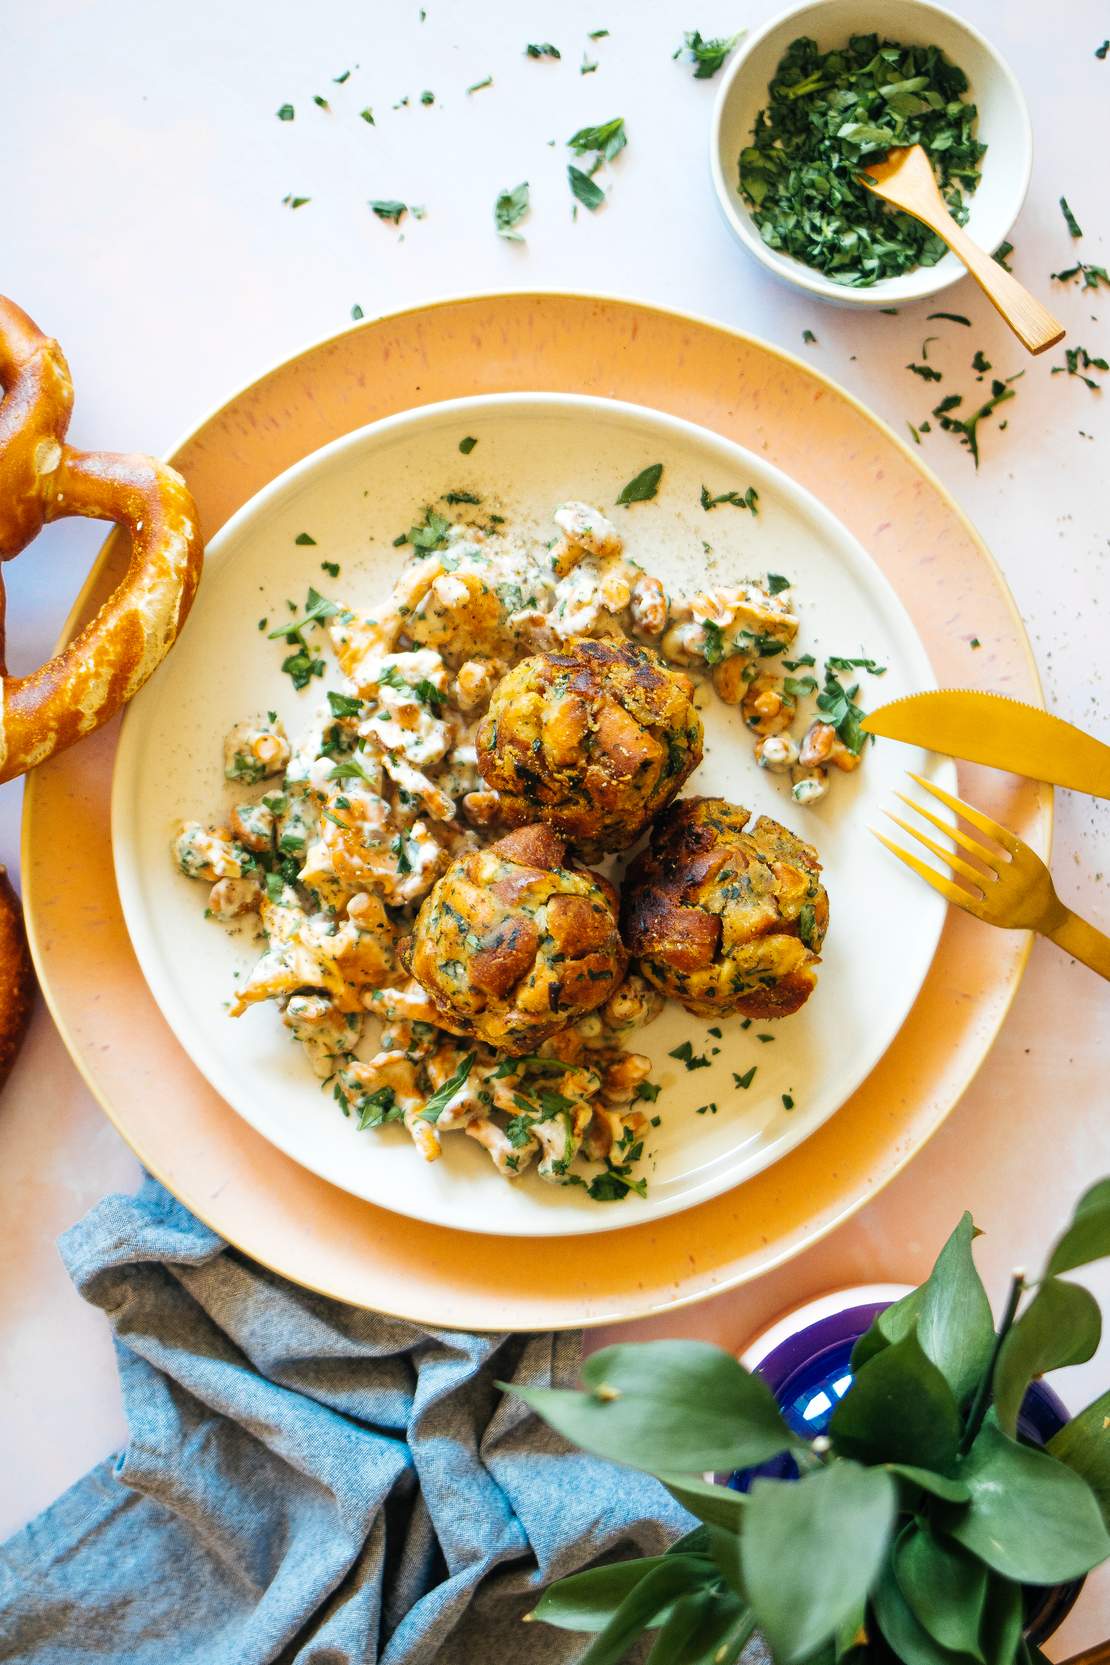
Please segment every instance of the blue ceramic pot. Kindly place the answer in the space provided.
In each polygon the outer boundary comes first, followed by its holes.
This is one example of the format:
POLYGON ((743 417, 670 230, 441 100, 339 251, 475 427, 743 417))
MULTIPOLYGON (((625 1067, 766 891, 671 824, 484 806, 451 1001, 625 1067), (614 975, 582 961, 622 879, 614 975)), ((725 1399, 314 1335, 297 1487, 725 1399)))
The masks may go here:
MULTIPOLYGON (((826 1432, 834 1410, 852 1384, 851 1354, 856 1341, 869 1329, 875 1317, 908 1288, 878 1285, 870 1289, 847 1290, 804 1307, 791 1318, 776 1326, 743 1357, 771 1388, 788 1426, 809 1440, 826 1432)), ((1077 1599, 1083 1580, 1059 1586, 1026 1589, 1026 1638, 1039 1646, 1060 1626, 1077 1599)), ((1041 1381, 1028 1390, 1019 1419, 1018 1435, 1033 1444, 1044 1445, 1069 1419, 1068 1411, 1056 1393, 1041 1381)), ((737 1471, 727 1477, 727 1485, 746 1492, 756 1477, 795 1479, 798 1472, 792 1458, 783 1455, 757 1468, 737 1471)))

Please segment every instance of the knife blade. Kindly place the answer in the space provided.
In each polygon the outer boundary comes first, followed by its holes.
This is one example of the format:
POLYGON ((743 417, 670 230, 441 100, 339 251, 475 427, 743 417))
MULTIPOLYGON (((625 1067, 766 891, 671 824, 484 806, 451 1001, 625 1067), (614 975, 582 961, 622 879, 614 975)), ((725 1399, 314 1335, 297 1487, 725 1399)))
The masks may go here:
POLYGON ((869 714, 861 724, 867 733, 909 743, 953 757, 994 767, 1110 800, 1110 747, 1063 719, 1008 696, 978 691, 942 690, 916 694, 897 699, 869 714))

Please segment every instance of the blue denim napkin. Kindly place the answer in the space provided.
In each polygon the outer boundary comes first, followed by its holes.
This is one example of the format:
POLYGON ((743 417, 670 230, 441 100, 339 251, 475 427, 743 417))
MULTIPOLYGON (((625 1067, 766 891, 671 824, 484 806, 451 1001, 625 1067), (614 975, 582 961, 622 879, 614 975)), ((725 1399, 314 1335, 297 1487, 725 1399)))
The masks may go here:
POLYGON ((287 1283, 228 1247, 150 1178, 136 1197, 109 1196, 60 1241, 66 1265, 84 1299, 103 1308, 113 1326, 129 1436, 125 1451, 99 1465, 0 1549, 0 1660, 52 1665, 126 1660, 127 1665, 417 1665, 547 1665, 577 1656, 582 1637, 521 1621, 548 1582, 602 1558, 656 1553, 693 1523, 654 1480, 573 1451, 494 1382, 570 1385, 580 1363, 578 1336, 466 1334, 432 1331, 341 1305, 287 1283))

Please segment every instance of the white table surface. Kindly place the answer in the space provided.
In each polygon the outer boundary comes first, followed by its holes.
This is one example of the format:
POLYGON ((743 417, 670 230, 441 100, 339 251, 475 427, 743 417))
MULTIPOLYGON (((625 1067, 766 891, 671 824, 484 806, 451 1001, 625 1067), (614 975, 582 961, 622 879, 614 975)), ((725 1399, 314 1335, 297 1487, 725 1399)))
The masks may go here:
MULTIPOLYGON (((355 302, 369 315, 468 290, 537 287, 603 290, 696 310, 805 354, 903 432, 934 400, 904 365, 920 355, 925 313, 939 306, 971 315, 973 331, 943 326, 930 358, 970 393, 969 357, 980 345, 1001 374, 1026 368, 1005 432, 985 431, 980 473, 950 436, 931 434, 923 454, 988 538, 1028 623, 1051 708, 1105 736, 1108 569, 1105 397, 1025 356, 969 282, 893 318, 825 308, 773 283, 730 238, 709 190, 705 148, 714 87, 670 59, 685 27, 719 34, 770 15, 771 0, 699 8, 631 0, 428 0, 425 22, 411 0, 198 0, 184 8, 158 0, 44 0, 5 16, 3 288, 64 344, 77 390, 74 442, 160 452, 233 389, 309 341, 344 327, 355 302), (623 114, 630 136, 605 211, 570 222, 563 142, 577 126, 623 114), (523 248, 496 238, 490 212, 497 191, 528 178, 534 199, 523 248), (428 208, 400 237, 366 210, 368 197, 400 197, 428 208), (563 61, 533 63, 521 55, 526 41, 555 41, 563 61), (280 203, 287 192, 312 198, 294 213, 280 203), (464 88, 490 73, 495 85, 469 97, 464 88), (273 112, 288 99, 297 119, 279 124, 273 112), (586 46, 599 70, 579 75, 586 46)), ((773 1314, 844 1282, 919 1278, 964 1206, 985 1230, 978 1259, 996 1298, 1013 1263, 1033 1263, 1085 1184, 1110 1170, 1110 990, 1041 942, 1000 1040, 976 1082, 929 1147, 879 1199, 820 1246, 752 1286, 635 1331, 701 1335, 737 1347, 773 1314)), ((133 1186, 138 1166, 87 1093, 42 1007, 0 1108, 0 1535, 24 1521, 124 1436, 108 1328, 70 1289, 54 1238, 107 1190, 133 1186)), ((1110 64, 1092 56, 1110 26, 1102 0, 1070 0, 1050 13, 1034 0, 962 0, 962 9, 1010 58, 1030 101, 1038 151, 1029 200, 1014 233, 1016 272, 1055 306, 1075 343, 1108 354, 1102 293, 1050 285, 1048 275, 1076 258, 1056 202, 1064 191, 1086 232, 1080 256, 1110 266, 1110 64)), ((25 670, 46 657, 101 535, 90 523, 64 522, 7 570, 12 670, 25 670)), ((1055 869, 1065 897, 1110 928, 1110 806, 1059 793, 1055 869)), ((1061 1658, 1110 1634, 1110 1575, 1097 1574, 1049 1652, 1061 1658)), ((1106 1386, 1108 1346, 1058 1380, 1075 1408, 1106 1386)), ((0 858, 17 868, 20 787, 0 790, 0 858)), ((1099 1269, 1090 1284, 1110 1298, 1110 1271, 1099 1269)))

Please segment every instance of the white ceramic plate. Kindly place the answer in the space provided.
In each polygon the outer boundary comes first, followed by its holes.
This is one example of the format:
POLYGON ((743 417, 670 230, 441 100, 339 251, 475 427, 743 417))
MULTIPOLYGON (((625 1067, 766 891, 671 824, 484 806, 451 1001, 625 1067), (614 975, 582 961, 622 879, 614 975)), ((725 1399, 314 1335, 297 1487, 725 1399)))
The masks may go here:
POLYGON ((550 509, 568 497, 584 498, 613 513, 631 555, 671 585, 779 572, 793 579, 801 623, 798 651, 874 658, 890 668, 880 680, 861 673, 864 706, 934 685, 926 653, 896 595, 859 545, 815 499, 758 457, 692 424, 630 405, 578 396, 509 394, 451 401, 390 418, 335 441, 280 476, 235 514, 209 546, 205 578, 187 629, 167 662, 129 708, 116 759, 112 813, 116 877, 132 943, 160 1008, 188 1054, 234 1110, 291 1157, 341 1188, 400 1213, 469 1231, 534 1236, 605 1231, 676 1211, 736 1185, 778 1158, 831 1116, 874 1065, 898 1031, 925 977, 942 927, 944 903, 882 852, 866 830, 912 767, 955 787, 952 765, 906 747, 879 742, 856 774, 835 777, 830 795, 812 810, 794 805, 785 782, 758 769, 738 714, 703 690, 706 756, 685 790, 724 796, 781 820, 816 844, 824 863, 832 916, 818 988, 799 1015, 743 1031, 736 1019, 721 1021, 722 1039, 708 1036, 709 1023, 671 1006, 631 1043, 655 1060, 661 1120, 643 1163, 649 1197, 605 1205, 527 1174, 514 1184, 498 1178, 484 1152, 464 1137, 445 1139, 442 1159, 428 1166, 399 1127, 359 1134, 320 1086, 271 1004, 231 1021, 224 1005, 258 950, 204 919, 205 888, 177 872, 168 850, 177 819, 218 817, 236 798, 222 777, 222 735, 241 717, 274 708, 295 736, 320 698, 319 683, 298 695, 279 669, 285 649, 257 628, 259 618, 277 619, 313 585, 336 599, 364 605, 386 592, 402 558, 392 539, 444 491, 465 488, 519 529, 550 537, 550 509), (611 508, 623 483, 656 460, 666 465, 658 498, 625 511, 611 508), (756 486, 759 517, 726 505, 706 514, 698 500, 703 482, 713 493, 756 486), (667 1055, 686 1038, 711 1065, 690 1071, 667 1055), (747 1092, 732 1082, 754 1064, 758 1071, 747 1092), (465 434, 480 441, 467 457, 457 447, 465 434), (338 581, 320 570, 324 560, 341 563, 338 581), (313 548, 294 543, 304 530, 317 540, 313 548))

